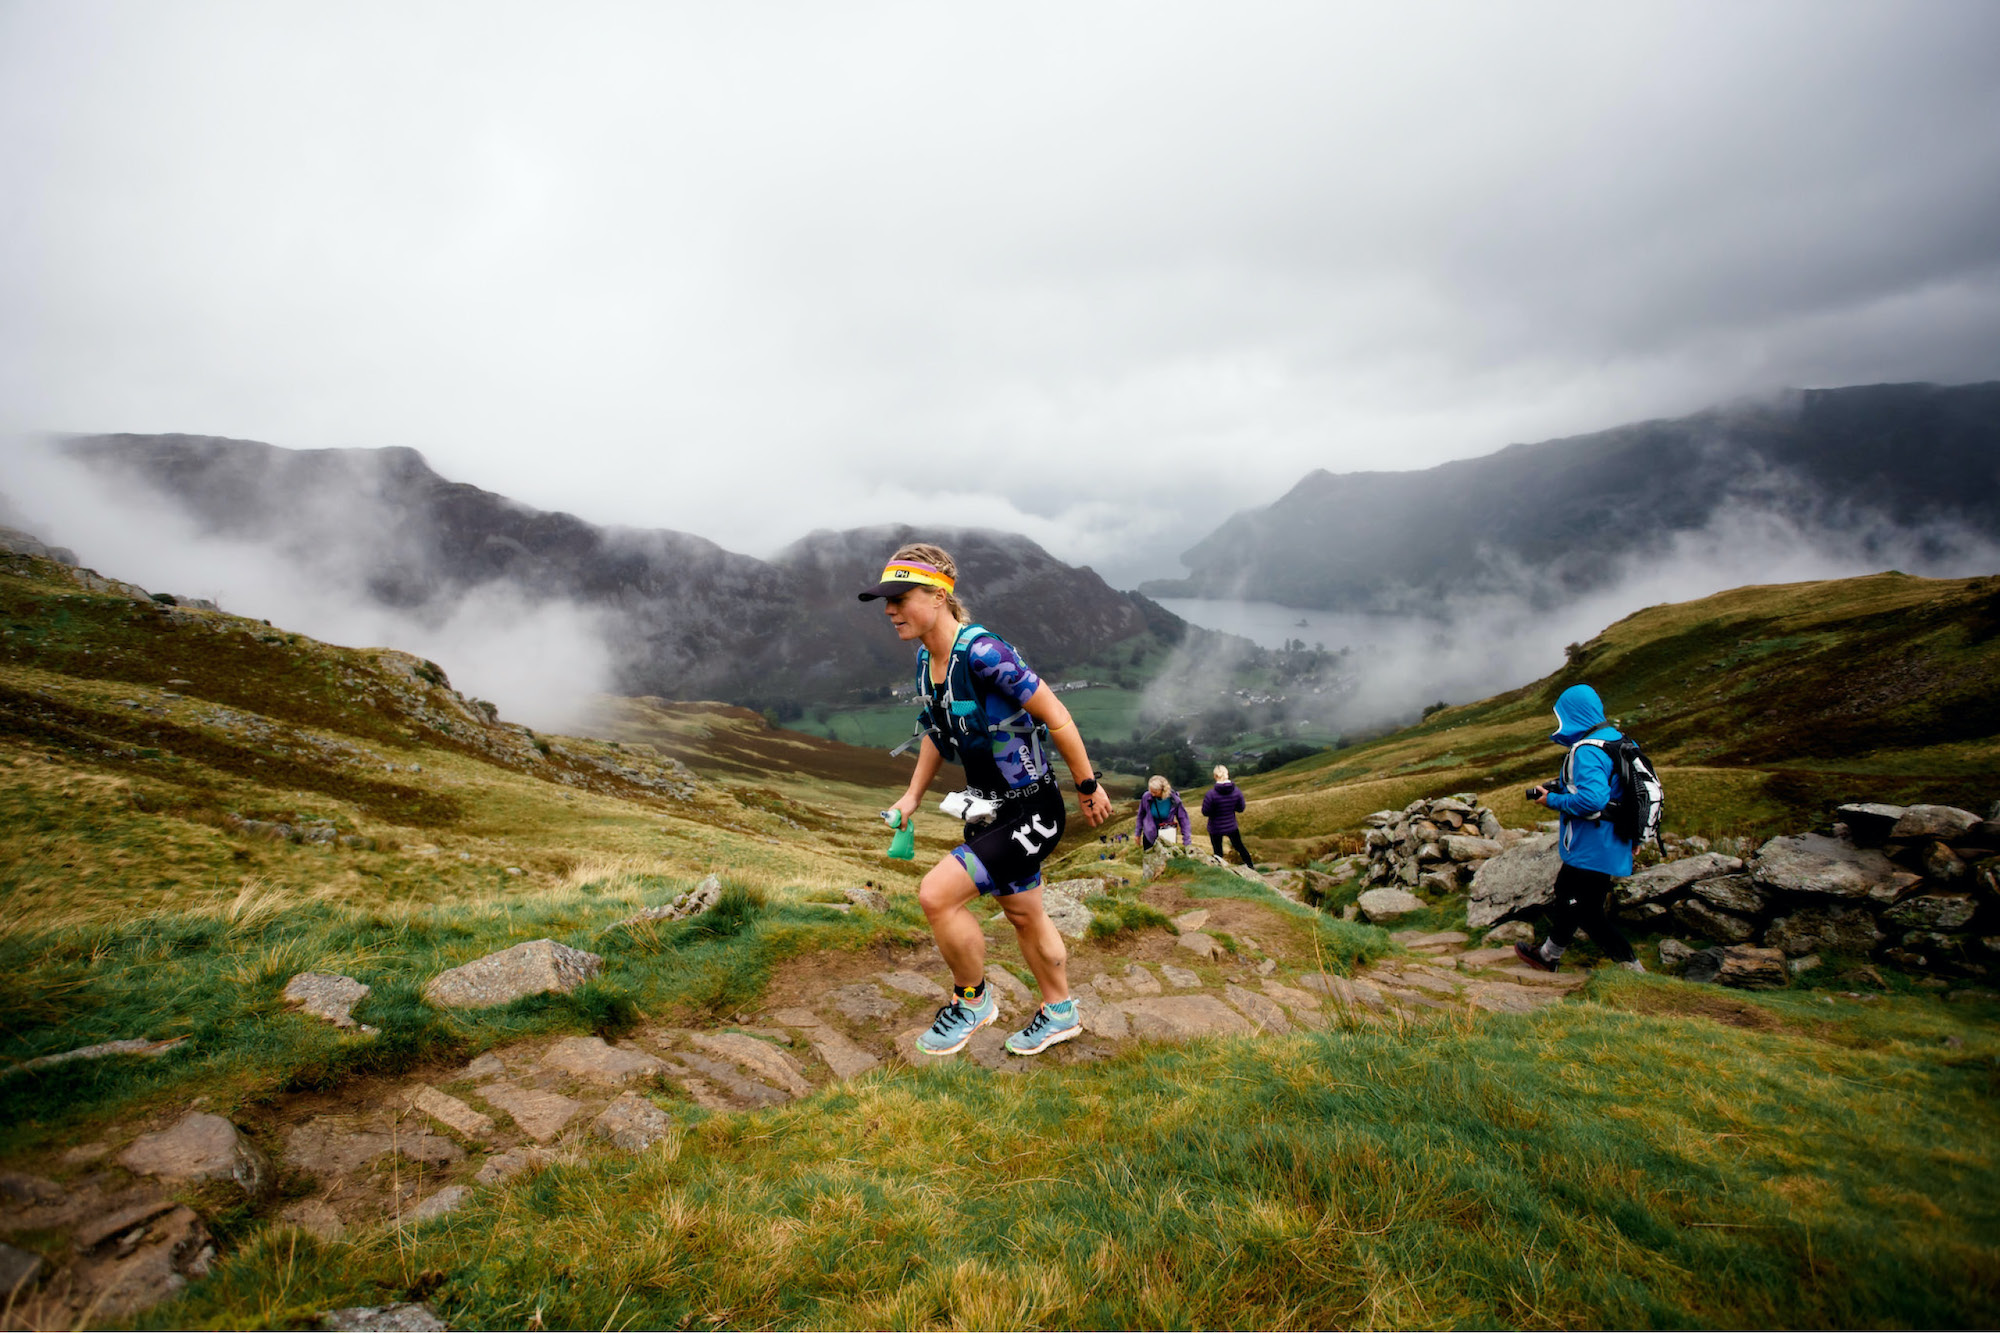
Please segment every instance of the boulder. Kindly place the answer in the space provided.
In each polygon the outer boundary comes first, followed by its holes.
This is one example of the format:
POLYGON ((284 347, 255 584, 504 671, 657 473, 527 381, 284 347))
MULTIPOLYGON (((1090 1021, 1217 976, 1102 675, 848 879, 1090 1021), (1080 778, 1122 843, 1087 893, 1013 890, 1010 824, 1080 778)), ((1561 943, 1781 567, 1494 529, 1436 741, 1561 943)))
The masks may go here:
POLYGON ((1783 954, 1778 950, 1742 945, 1724 947, 1714 947, 1697 952, 1686 964, 1683 975, 1690 981, 1715 983, 1727 986, 1752 989, 1784 988, 1790 982, 1783 954))
MULTIPOLYGON (((690 1041, 695 1045, 753 1072, 797 1097, 806 1096, 812 1088, 793 1058, 768 1042, 744 1033, 690 1033, 690 1041)), ((1005 975, 1003 969, 988 967, 989 988, 997 990, 993 979, 1005 975)))
POLYGON ((1662 969, 1669 972, 1680 972, 1697 952, 1694 948, 1672 937, 1665 937, 1660 940, 1657 947, 1658 958, 1662 969))
POLYGON ((1482 809, 1479 813, 1478 825, 1481 836, 1487 839, 1497 841, 1501 840, 1506 830, 1492 810, 1482 809))
POLYGON ((526 996, 551 992, 569 994, 600 971, 603 957, 546 938, 528 942, 486 956, 437 975, 425 986, 425 999, 434 1005, 452 1008, 480 1008, 506 1004, 526 996))
POLYGON ((545 1143, 554 1138, 583 1108, 582 1104, 556 1093, 495 1083, 478 1087, 476 1091, 484 1101, 508 1114, 522 1131, 539 1142, 545 1143))
POLYGON ((891 1018, 899 1013, 904 1003, 888 997, 875 983, 856 983, 830 990, 825 997, 826 1003, 849 1019, 858 1023, 891 1018))
POLYGON ((420 1223, 441 1217, 462 1207, 470 1198, 470 1190, 462 1185, 448 1185, 425 1199, 410 1212, 407 1219, 413 1223, 420 1223))
POLYGON ((168 1130, 141 1135, 118 1157, 118 1162, 134 1173, 175 1181, 233 1180, 246 1196, 259 1197, 273 1181, 268 1158, 223 1116, 197 1112, 188 1114, 168 1130))
POLYGON ((614 1147, 628 1153, 642 1152, 667 1135, 673 1127, 672 1118, 649 1100, 629 1091, 619 1095, 591 1124, 592 1133, 608 1142, 614 1147))
POLYGON ((1941 805, 1914 805, 1906 808, 1891 830, 1890 838, 1900 840, 1927 838, 1951 840, 1967 832, 1982 821, 1978 815, 1960 808, 1941 805))
POLYGON ((1671 906, 1671 914, 1682 926, 1698 936, 1731 944, 1741 944, 1754 939, 1757 929, 1754 923, 1720 910, 1701 898, 1691 896, 1671 906))
POLYGON ((1856 803, 1837 807, 1833 813, 1835 819, 1846 825, 1853 841, 1862 847, 1878 847, 1889 839, 1891 832, 1905 813, 1905 807, 1875 803, 1856 803))
POLYGON ((1358 898, 1359 911, 1371 923, 1381 923, 1395 920, 1410 913, 1424 910, 1428 905, 1415 895, 1395 888, 1380 888, 1364 891, 1358 898))
POLYGON ((1926 848, 1923 858, 1924 875, 1931 880, 1948 883, 1964 878, 1967 873, 1966 864, 1952 848, 1941 842, 1933 842, 1926 848))
POLYGON ((1467 907, 1467 923, 1474 928, 1490 926, 1548 903, 1553 895, 1553 881, 1561 863, 1555 835, 1549 834, 1524 839, 1483 863, 1474 877, 1467 907))
POLYGON ((1976 853, 2000 852, 2000 822, 1989 818, 1980 822, 1962 835, 1951 841, 1961 852, 1976 853))
POLYGON ((1892 881, 1897 869, 1881 851, 1858 848, 1844 841, 1810 833, 1796 836, 1780 836, 1767 841, 1757 852, 1751 864, 1751 875, 1758 885, 1792 894, 1859 899, 1892 881))
POLYGON ((286 1165, 317 1175, 337 1176, 350 1174, 391 1153, 428 1166, 447 1167, 464 1159, 466 1153, 448 1137, 428 1133, 352 1131, 327 1118, 317 1118, 291 1129, 283 1156, 286 1165))
POLYGON ((1747 874, 1733 874, 1695 881, 1690 888, 1692 895, 1719 909, 1743 916, 1762 916, 1769 908, 1769 897, 1758 889, 1747 874))
POLYGON ((483 1185, 496 1184, 513 1178, 528 1170, 542 1168, 552 1160, 550 1151, 531 1146, 521 1146, 490 1156, 475 1173, 475 1183, 483 1185))
POLYGON ((846 887, 843 892, 850 904, 868 911, 883 913, 888 912, 889 902, 887 895, 871 886, 846 887))
POLYGON ((282 994, 286 1002, 308 1014, 327 1021, 339 1028, 352 1028, 357 1026, 350 1009, 371 993, 371 987, 347 976, 316 973, 300 973, 289 979, 282 994))
POLYGON ((1204 960, 1215 960, 1221 958, 1225 952, 1219 942, 1204 932, 1191 931, 1180 934, 1177 938, 1178 947, 1189 950, 1204 960))
POLYGON ((1882 914, 1883 919, 1908 929, 1930 931, 1954 931, 1970 923, 1977 911, 1978 903, 1970 894, 1919 894, 1903 901, 1882 914))
POLYGON ((418 1303, 395 1303, 377 1307, 350 1307, 326 1312, 320 1317, 319 1328, 328 1331, 374 1331, 422 1334, 448 1330, 449 1326, 426 1305, 418 1303))
POLYGON ((494 1128, 492 1119, 462 1101, 427 1085, 417 1084, 406 1091, 410 1105, 468 1139, 482 1139, 491 1134, 494 1128))
POLYGON ((1093 914, 1081 901, 1085 896, 1104 893, 1105 882, 1101 879, 1084 879, 1059 882, 1043 886, 1043 906, 1047 916, 1061 935, 1078 940, 1087 937, 1093 914))
POLYGON ((1627 878, 1614 887, 1611 902, 1618 906, 1625 907, 1666 897, 1698 881, 1742 871, 1743 863, 1738 859, 1721 854, 1710 852, 1652 866, 1627 878))
POLYGON ((1453 862, 1469 862, 1498 856, 1503 850, 1498 841, 1492 839, 1462 835, 1446 835, 1441 844, 1444 854, 1453 862))
POLYGON ((1201 994, 1135 998, 1121 1001, 1117 1007, 1123 1012, 1135 1037, 1177 1040, 1206 1035, 1248 1036, 1255 1032, 1250 1022, 1214 995, 1201 994))
POLYGON ((722 894, 722 884, 719 876, 711 874, 699 882, 693 889, 678 897, 669 907, 668 920, 685 920, 710 910, 719 902, 722 894))
POLYGON ((1269 997, 1248 991, 1232 983, 1224 988, 1225 1001, 1250 1019, 1259 1031, 1283 1036, 1291 1031, 1290 1020, 1277 1002, 1269 997))
POLYGON ((1527 921, 1514 920, 1500 923, 1488 930, 1482 938, 1482 945, 1493 946, 1533 943, 1536 935, 1534 926, 1527 921))
POLYGON ((1372 828, 1379 829, 1388 827, 1396 823, 1398 818, 1398 812, 1384 810, 1372 813, 1364 818, 1363 823, 1372 828))
POLYGON ((1866 956, 1885 938, 1871 913, 1861 907, 1841 905, 1802 908, 1772 921, 1765 933, 1765 944, 1789 956, 1826 952, 1866 956))
POLYGON ((1458 885, 1458 871, 1453 863, 1444 863, 1422 872, 1418 877, 1417 889, 1425 893, 1436 894, 1448 894, 1456 892, 1458 885))
POLYGON ((640 1051, 612 1047, 599 1036, 565 1038, 552 1045, 543 1056, 541 1063, 544 1068, 566 1074, 576 1079, 608 1087, 620 1087, 634 1080, 656 1074, 664 1070, 664 1063, 658 1058, 640 1051))

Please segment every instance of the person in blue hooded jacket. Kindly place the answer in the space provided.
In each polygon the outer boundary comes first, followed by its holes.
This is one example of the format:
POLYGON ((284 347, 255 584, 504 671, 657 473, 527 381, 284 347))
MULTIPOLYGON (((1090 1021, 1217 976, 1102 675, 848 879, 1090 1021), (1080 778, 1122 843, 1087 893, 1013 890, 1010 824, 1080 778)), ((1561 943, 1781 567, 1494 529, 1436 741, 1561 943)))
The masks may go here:
POLYGON ((1590 685, 1580 683, 1564 690, 1554 705, 1557 726, 1550 740, 1569 749, 1557 781, 1530 789, 1529 796, 1560 816, 1559 850, 1562 864, 1555 880, 1555 895, 1546 910, 1550 930, 1539 948, 1514 946, 1517 956, 1534 968, 1553 972, 1579 928, 1587 932, 1606 955, 1632 971, 1645 971, 1630 943, 1604 910, 1613 877, 1629 876, 1633 869, 1633 848, 1615 830, 1610 807, 1624 795, 1613 758, 1604 747, 1589 742, 1621 740, 1623 735, 1607 722, 1600 697, 1590 685))

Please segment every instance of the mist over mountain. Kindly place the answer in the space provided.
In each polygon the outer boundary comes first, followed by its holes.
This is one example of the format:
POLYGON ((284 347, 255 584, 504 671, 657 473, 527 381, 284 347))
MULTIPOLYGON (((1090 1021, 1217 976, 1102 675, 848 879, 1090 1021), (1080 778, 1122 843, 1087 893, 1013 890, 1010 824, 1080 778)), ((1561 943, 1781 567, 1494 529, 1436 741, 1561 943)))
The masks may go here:
POLYGON ((1526 444, 1420 471, 1310 474, 1271 506, 1239 512, 1183 554, 1189 577, 1141 584, 1149 596, 1248 597, 1307 609, 1445 614, 1469 599, 1504 594, 1545 610, 1627 579, 1636 560, 1681 554, 1712 539, 1711 564, 1729 564, 1731 535, 1745 512, 1787 525, 1803 542, 1838 549, 1842 557, 1944 563, 2000 538, 2000 382, 1967 385, 1891 384, 1788 392, 1775 400, 1724 406, 1681 418, 1641 422, 1583 436, 1526 444))
POLYGON ((1065 565, 1023 536, 976 529, 881 527, 812 533, 767 563, 682 532, 596 526, 569 514, 543 511, 435 473, 417 451, 405 448, 295 451, 259 442, 186 435, 102 435, 66 439, 60 451, 126 508, 169 508, 231 564, 260 559, 280 564, 314 589, 391 610, 416 623, 444 624, 474 605, 489 622, 561 612, 548 634, 595 638, 603 648, 602 681, 577 683, 579 690, 758 703, 788 699, 831 700, 903 682, 910 653, 883 624, 880 606, 855 599, 899 543, 921 537, 952 550, 974 613, 1008 634, 1044 671, 1058 671, 1155 626, 1180 626, 1178 620, 1143 598, 1113 590, 1091 570, 1065 565))

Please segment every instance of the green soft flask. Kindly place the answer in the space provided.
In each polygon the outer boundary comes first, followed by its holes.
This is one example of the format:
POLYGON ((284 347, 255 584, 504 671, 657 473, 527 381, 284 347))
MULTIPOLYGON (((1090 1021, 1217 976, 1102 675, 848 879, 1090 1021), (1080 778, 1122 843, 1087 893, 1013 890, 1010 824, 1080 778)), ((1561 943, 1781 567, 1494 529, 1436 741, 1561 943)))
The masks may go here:
POLYGON ((892 808, 883 812, 883 819, 896 831, 886 855, 893 859, 913 860, 915 855, 913 822, 905 820, 900 809, 892 808))

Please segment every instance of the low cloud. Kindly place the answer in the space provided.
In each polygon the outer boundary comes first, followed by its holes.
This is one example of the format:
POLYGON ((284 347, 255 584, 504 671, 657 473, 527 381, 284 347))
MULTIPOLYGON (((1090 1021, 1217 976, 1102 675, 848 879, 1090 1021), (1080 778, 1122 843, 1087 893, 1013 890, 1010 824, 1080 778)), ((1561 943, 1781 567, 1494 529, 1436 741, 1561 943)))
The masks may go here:
MULTIPOLYGON (((0 484, 23 528, 50 544, 71 547, 83 565, 154 591, 213 600, 226 610, 343 646, 396 648, 439 663, 459 691, 497 703, 503 717, 552 731, 578 726, 588 713, 591 697, 611 687, 614 663, 602 612, 561 600, 533 599, 502 583, 408 608, 384 607, 368 591, 388 561, 362 567, 329 546, 238 540, 207 535, 183 509, 135 484, 116 483, 38 441, 12 440, 0 454, 0 484)), ((362 509, 344 519, 319 511, 315 524, 346 523, 359 532, 381 529, 381 516, 362 509)), ((396 552, 398 535, 383 528, 373 550, 396 552)))
MULTIPOLYGON (((1435 614, 1343 614, 1272 608, 1264 624, 1284 627, 1293 616, 1309 623, 1294 634, 1307 644, 1348 651, 1326 674, 1322 695, 1292 690, 1285 704, 1289 718, 1343 732, 1411 722, 1426 705, 1441 700, 1458 705, 1523 685, 1560 668, 1568 645, 1587 641, 1617 621, 1648 606, 1692 600, 1746 585, 1770 585, 1860 576, 1892 569, 1928 577, 1967 577, 2000 572, 2000 542, 1953 523, 1901 528, 1885 517, 1851 509, 1807 521, 1745 501, 1726 503, 1703 528, 1672 534, 1651 551, 1620 557, 1614 577, 1594 591, 1550 608, 1537 573, 1501 555, 1490 555, 1484 578, 1492 593, 1445 598, 1435 614)), ((1228 641, 1202 637, 1179 651, 1147 696, 1146 713, 1156 720, 1186 717, 1221 704, 1243 652, 1228 641)), ((1613 715, 1630 701, 1606 700, 1613 715)))

